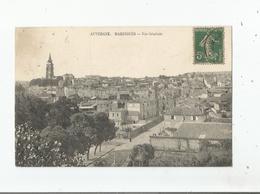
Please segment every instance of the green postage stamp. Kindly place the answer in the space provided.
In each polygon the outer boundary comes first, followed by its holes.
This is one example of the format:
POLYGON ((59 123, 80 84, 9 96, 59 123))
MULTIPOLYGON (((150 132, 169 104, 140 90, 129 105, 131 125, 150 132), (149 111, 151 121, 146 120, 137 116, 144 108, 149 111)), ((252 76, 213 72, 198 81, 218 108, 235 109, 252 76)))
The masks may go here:
POLYGON ((223 64, 224 62, 224 28, 222 27, 197 27, 199 28, 194 28, 193 32, 194 40, 194 64, 223 64))

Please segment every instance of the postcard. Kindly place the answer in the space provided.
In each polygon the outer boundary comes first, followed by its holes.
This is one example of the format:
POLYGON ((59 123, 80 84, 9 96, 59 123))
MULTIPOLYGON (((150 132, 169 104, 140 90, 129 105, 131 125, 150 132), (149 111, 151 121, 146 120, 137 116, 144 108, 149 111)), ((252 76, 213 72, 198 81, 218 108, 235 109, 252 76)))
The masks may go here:
POLYGON ((15 159, 16 167, 181 167, 206 167, 232 166, 232 28, 228 26, 166 26, 150 27, 16 27, 15 42, 15 159))

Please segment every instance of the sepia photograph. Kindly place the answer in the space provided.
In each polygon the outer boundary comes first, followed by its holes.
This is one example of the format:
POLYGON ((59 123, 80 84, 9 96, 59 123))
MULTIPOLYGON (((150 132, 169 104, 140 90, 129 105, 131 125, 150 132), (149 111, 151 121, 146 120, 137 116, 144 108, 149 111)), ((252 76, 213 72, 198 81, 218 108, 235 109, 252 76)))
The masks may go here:
POLYGON ((15 166, 20 167, 232 167, 232 28, 228 26, 186 26, 150 27, 17 27, 15 31, 15 166))

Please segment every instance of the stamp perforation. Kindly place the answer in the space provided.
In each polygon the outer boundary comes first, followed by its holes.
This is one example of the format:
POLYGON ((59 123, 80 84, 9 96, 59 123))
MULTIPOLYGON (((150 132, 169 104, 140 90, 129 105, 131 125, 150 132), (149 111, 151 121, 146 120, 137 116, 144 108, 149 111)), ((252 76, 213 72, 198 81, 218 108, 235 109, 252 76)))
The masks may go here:
POLYGON ((226 61, 225 50, 225 30, 224 26, 195 26, 197 27, 193 27, 192 31, 193 39, 193 65, 224 65, 226 61), (222 38, 222 62, 220 63, 211 63, 207 61, 208 62, 197 62, 195 56, 196 58, 195 37, 195 30, 198 29, 204 30, 215 29, 221 29, 221 28, 223 29, 222 38))

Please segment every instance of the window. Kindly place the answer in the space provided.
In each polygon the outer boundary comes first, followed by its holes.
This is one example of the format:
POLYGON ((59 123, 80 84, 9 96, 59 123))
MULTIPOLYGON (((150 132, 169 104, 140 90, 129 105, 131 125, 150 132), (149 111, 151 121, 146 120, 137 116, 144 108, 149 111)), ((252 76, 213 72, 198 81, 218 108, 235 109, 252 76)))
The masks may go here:
POLYGON ((197 121, 197 117, 195 116, 191 116, 191 120, 195 121, 196 119, 197 121))
POLYGON ((174 120, 175 120, 175 116, 173 115, 171 115, 171 119, 174 120))

